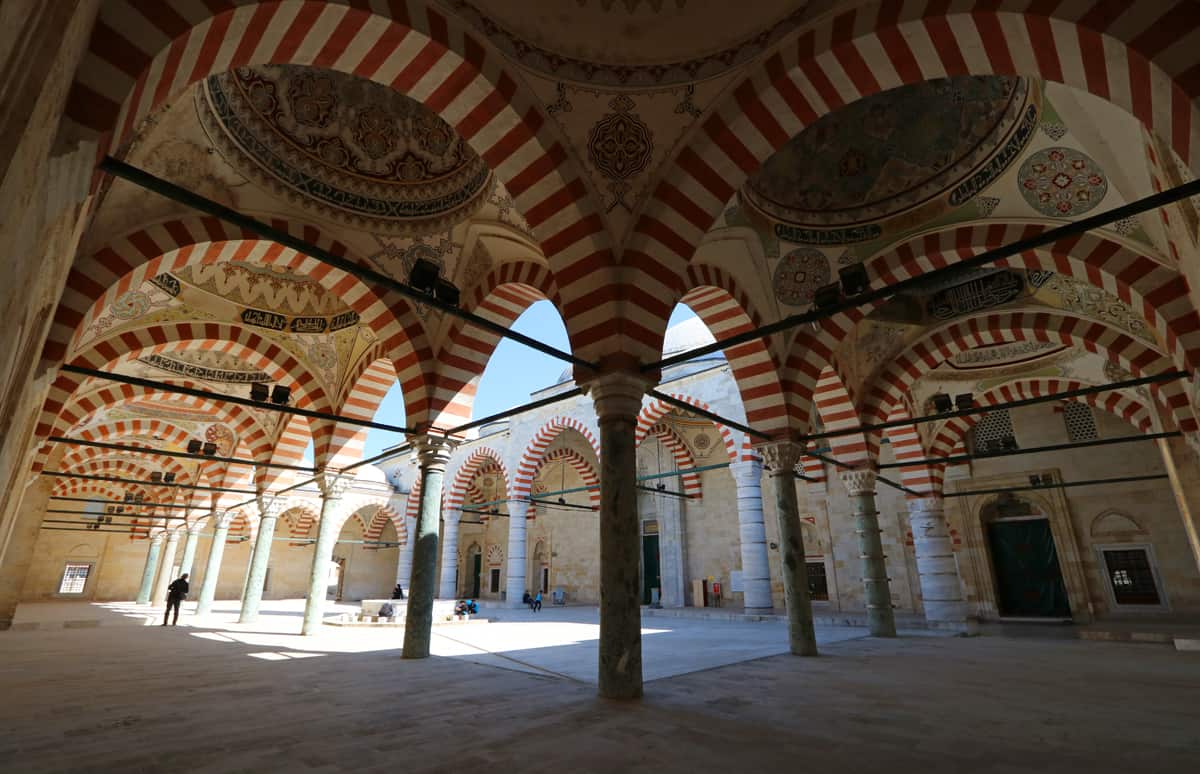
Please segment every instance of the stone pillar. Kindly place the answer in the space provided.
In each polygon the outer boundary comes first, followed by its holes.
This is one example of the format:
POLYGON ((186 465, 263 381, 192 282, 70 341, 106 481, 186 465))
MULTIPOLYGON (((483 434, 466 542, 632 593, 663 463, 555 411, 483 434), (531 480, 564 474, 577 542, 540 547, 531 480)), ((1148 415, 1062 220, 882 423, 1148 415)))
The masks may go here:
POLYGON ((850 497, 854 509, 855 529, 859 537, 860 554, 869 628, 871 635, 879 637, 896 637, 895 622, 875 500, 876 471, 869 468, 855 470, 843 471, 840 475, 850 497))
POLYGON ((729 466, 735 481, 737 497, 745 612, 769 612, 773 607, 761 489, 762 463, 757 460, 735 462, 729 466))
POLYGON ((184 544, 180 567, 180 576, 186 574, 191 576, 200 533, 200 529, 195 526, 187 528, 186 538, 184 544))
POLYGON ((55 482, 51 477, 41 476, 36 478, 24 488, 20 505, 14 517, 15 521, 0 563, 0 632, 11 627, 33 556, 35 546, 55 482))
POLYGON ((908 505, 926 621, 965 630, 967 626, 967 608, 957 564, 946 523, 944 501, 939 495, 932 495, 927 497, 909 500, 908 505))
POLYGON ((310 571, 309 585, 302 627, 302 635, 316 635, 321 629, 328 587, 329 565, 342 521, 339 517, 338 511, 342 498, 353 479, 349 476, 342 476, 330 473, 320 473, 316 478, 322 492, 322 505, 318 530, 310 571))
MULTIPOLYGON (((788 618, 789 649, 793 655, 814 656, 818 655, 807 574, 806 557, 795 483, 795 469, 801 460, 802 448, 798 443, 785 441, 761 446, 759 451, 773 481, 775 492, 785 601, 788 618)), ((739 506, 741 495, 739 487, 739 506)))
POLYGON ((641 533, 637 496, 635 431, 643 397, 648 387, 647 382, 638 375, 618 372, 601 375, 587 386, 598 417, 600 436, 601 496, 599 517, 600 547, 600 632, 598 669, 599 695, 617 700, 639 698, 643 693, 640 596, 638 585, 641 555, 641 533))
POLYGON ((277 518, 283 510, 284 502, 277 498, 259 495, 258 502, 260 517, 257 539, 252 552, 247 583, 243 595, 238 623, 252 623, 257 619, 266 576, 277 518))
POLYGON ((458 585, 458 567, 457 552, 459 528, 462 515, 461 510, 447 507, 442 514, 442 524, 440 577, 437 597, 443 599, 451 599, 457 597, 458 585))
POLYGON ((405 660, 429 657, 438 552, 438 535, 444 474, 453 445, 445 438, 425 437, 415 441, 421 472, 421 500, 414 538, 411 585, 409 589, 402 656, 405 660))
POLYGON ((660 601, 663 607, 680 608, 685 605, 686 531, 682 502, 679 498, 669 495, 659 495, 641 490, 642 499, 654 498, 659 528, 660 542, 659 546, 661 587, 660 592, 660 601))
POLYGON ((209 524, 214 525, 212 540, 207 560, 201 589, 198 599, 196 611, 197 617, 210 614, 214 599, 231 519, 230 515, 215 510, 210 517, 209 524))
POLYGON ((1196 448, 1200 443, 1200 434, 1191 433, 1183 438, 1159 439, 1158 443, 1182 520, 1184 531, 1198 571, 1200 571, 1200 465, 1196 448))
POLYGON ((507 563, 506 582, 506 606, 510 608, 521 607, 525 590, 532 590, 527 587, 526 568, 526 519, 529 504, 527 500, 510 499, 507 504, 509 527, 506 559, 507 563))
POLYGON ((180 538, 178 531, 171 531, 167 537, 165 547, 162 553, 153 593, 151 601, 152 605, 165 605, 168 593, 168 587, 173 580, 173 565, 180 538))
POLYGON ((150 539, 141 582, 136 600, 137 604, 149 604, 153 590, 164 537, 164 533, 160 532, 153 535, 150 539))

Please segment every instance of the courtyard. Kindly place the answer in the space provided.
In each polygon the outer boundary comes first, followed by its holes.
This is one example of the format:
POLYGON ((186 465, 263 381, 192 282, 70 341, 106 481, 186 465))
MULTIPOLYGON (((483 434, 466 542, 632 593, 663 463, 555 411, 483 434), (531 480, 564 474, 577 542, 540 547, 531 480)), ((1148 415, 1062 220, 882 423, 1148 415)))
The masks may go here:
POLYGON ((483 766, 499 771, 777 771, 781 760, 815 770, 989 772, 1046 771, 1193 771, 1200 751, 1200 656, 1160 645, 1089 642, 1059 637, 956 637, 902 630, 899 639, 872 639, 859 627, 818 627, 821 658, 803 659, 786 655, 784 623, 644 617, 646 699, 633 705, 595 698, 597 615, 595 608, 483 611, 494 621, 435 626, 430 660, 400 660, 401 629, 324 628, 315 638, 298 636, 302 604, 286 600, 266 602, 259 623, 238 626, 235 602, 221 603, 203 626, 193 626, 186 610, 178 628, 158 628, 154 609, 129 605, 28 605, 0 646, 4 769, 15 771, 95 771, 459 771, 483 766))

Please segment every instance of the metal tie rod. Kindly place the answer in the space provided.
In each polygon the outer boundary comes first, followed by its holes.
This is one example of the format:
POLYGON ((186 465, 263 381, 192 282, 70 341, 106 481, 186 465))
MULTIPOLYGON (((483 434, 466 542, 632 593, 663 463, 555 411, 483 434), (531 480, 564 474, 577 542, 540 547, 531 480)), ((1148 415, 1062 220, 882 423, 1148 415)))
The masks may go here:
POLYGON ((597 365, 505 327, 497 323, 439 300, 389 276, 361 265, 238 212, 131 165, 107 156, 97 165, 100 170, 199 211, 203 212, 263 238, 280 244, 354 276, 371 285, 386 287, 418 302, 430 306, 503 338, 507 338, 560 360, 598 371, 597 365))
POLYGON ((1071 443, 1056 444, 1022 449, 933 457, 882 464, 876 466, 880 469, 901 468, 926 465, 951 464, 973 460, 979 460, 1075 449, 1080 448, 1120 444, 1143 441, 1150 441, 1183 436, 1181 431, 1162 432, 1118 437, 1071 443))
POLYGON ((169 457, 197 460, 207 462, 219 462, 231 464, 280 469, 292 470, 311 473, 315 472, 315 468, 306 466, 290 465, 279 463, 262 463, 248 459, 231 457, 209 456, 197 453, 172 451, 150 447, 139 447, 106 442, 91 441, 60 436, 52 436, 47 440, 58 443, 122 451, 153 456, 157 455, 169 457))
POLYGON ((249 490, 178 483, 153 482, 148 480, 128 479, 111 476, 103 476, 68 472, 64 471, 48 471, 42 470, 40 475, 62 478, 103 481, 119 483, 140 484, 155 487, 165 487, 244 494, 258 494, 253 490, 249 490))
POLYGON ((772 436, 753 429, 746 425, 724 417, 720 415, 671 396, 656 389, 648 390, 648 395, 672 406, 695 413, 713 421, 765 440, 770 440, 772 436))
POLYGON ((776 322, 641 366, 641 371, 650 371, 664 368, 790 329, 806 323, 814 322, 883 299, 951 273, 983 266, 1105 226, 1125 218, 1135 216, 1200 194, 1200 178, 1108 211, 1072 222, 1031 237, 1027 237, 933 271, 925 272, 901 281, 850 298, 833 305, 790 316, 776 322))

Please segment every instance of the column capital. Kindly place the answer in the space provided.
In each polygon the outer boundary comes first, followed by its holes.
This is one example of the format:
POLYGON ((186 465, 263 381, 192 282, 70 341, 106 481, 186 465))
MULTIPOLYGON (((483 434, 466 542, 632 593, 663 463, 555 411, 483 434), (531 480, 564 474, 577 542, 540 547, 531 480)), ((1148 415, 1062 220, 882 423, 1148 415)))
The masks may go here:
POLYGON ((444 472, 453 451, 457 444, 450 439, 443 436, 425 435, 414 440, 413 445, 416 450, 421 470, 439 470, 444 472))
POLYGON ((201 531, 201 527, 197 524, 191 524, 187 526, 187 532, 189 536, 198 536, 201 531))
POLYGON ((171 543, 175 543, 179 541, 180 537, 180 530, 172 530, 166 533, 167 542, 171 543))
POLYGON ((616 371, 599 375, 582 386, 594 403, 598 420, 636 418, 641 411, 642 401, 648 390, 652 389, 654 382, 638 372, 616 371))
POLYGON ((315 474, 315 479, 324 499, 331 500, 341 499, 354 480, 353 476, 345 475, 331 471, 322 471, 315 474))
POLYGON ((935 512, 939 513, 944 512, 945 506, 943 496, 932 494, 922 497, 908 500, 908 508, 911 513, 919 512, 926 513, 930 513, 935 512))
POLYGON ((157 544, 161 545, 164 541, 165 533, 161 531, 160 532, 154 533, 150 536, 150 542, 153 544, 157 544))
POLYGON ((256 497, 259 510, 260 520, 271 519, 277 519, 287 507, 287 500, 282 497, 261 494, 256 497))
POLYGON ((870 467, 865 467, 851 470, 844 470, 839 473, 842 482, 850 495, 873 494, 876 488, 877 471, 870 467))
POLYGON ((794 441, 775 441, 762 444, 755 447, 763 459, 763 463, 773 477, 785 474, 791 474, 799 463, 803 455, 803 445, 794 441))
POLYGON ((211 521, 215 523, 216 528, 229 528, 233 519, 233 513, 227 510, 213 509, 211 517, 211 521))

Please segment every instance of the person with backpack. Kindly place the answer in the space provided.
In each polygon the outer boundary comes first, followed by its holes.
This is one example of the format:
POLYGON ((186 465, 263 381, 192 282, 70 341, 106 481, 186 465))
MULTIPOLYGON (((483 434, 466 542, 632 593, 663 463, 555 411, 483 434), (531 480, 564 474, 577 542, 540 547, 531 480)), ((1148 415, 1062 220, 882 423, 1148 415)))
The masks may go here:
POLYGON ((186 573, 179 578, 172 582, 168 587, 168 594, 162 626, 166 626, 172 610, 174 610, 174 619, 171 625, 177 625, 181 603, 189 591, 188 574, 186 573))
POLYGON ((538 612, 542 607, 542 594, 540 589, 533 598, 532 608, 534 612, 538 612))

